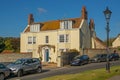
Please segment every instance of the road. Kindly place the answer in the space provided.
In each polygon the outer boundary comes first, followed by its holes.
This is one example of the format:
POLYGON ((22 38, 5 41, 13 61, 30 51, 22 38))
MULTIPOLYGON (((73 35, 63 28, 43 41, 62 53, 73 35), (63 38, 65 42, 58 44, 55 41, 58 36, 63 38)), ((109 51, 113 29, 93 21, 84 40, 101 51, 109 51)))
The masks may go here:
MULTIPOLYGON (((41 73, 27 74, 22 77, 18 78, 20 77, 13 77, 6 79, 9 80, 41 80, 43 78, 49 77, 57 75, 70 74, 78 73, 83 72, 88 70, 92 70, 101 68, 105 68, 106 62, 102 62, 100 63, 94 63, 88 64, 81 66, 66 66, 61 68, 49 69, 43 69, 43 72, 41 73)), ((120 61, 113 61, 112 63, 111 61, 111 66, 120 65, 120 61)))

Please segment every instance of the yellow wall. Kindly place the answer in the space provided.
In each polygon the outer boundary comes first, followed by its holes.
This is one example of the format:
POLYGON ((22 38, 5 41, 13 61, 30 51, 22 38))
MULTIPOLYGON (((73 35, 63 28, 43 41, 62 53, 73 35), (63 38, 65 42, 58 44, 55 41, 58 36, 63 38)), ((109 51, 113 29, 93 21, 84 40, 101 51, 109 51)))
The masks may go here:
MULTIPOLYGON (((54 62, 54 61, 56 62, 59 49, 67 49, 65 48, 70 49, 74 49, 79 50, 79 29, 74 29, 72 30, 66 30, 68 31, 64 30, 52 31, 42 31, 38 33, 21 33, 21 52, 27 52, 29 48, 30 49, 31 49, 33 53, 33 57, 39 57, 39 53, 37 52, 38 50, 38 46, 41 45, 49 44, 50 45, 54 45, 55 47, 55 51, 54 53, 53 49, 49 49, 50 51, 50 57, 52 57, 51 61, 54 62), (69 34, 69 41, 66 43, 59 43, 58 37, 60 36, 57 36, 62 34, 69 34), (28 40, 28 36, 32 36, 36 37, 36 44, 27 44, 28 40), (45 36, 49 36, 49 43, 45 43, 45 36)), ((42 51, 43 61, 44 59, 44 50, 42 50, 42 51)), ((45 48, 47 48, 46 46, 45 48)))
POLYGON ((44 51, 45 49, 49 49, 50 53, 51 60, 49 61, 53 62, 57 62, 58 55, 59 49, 75 49, 79 51, 80 49, 81 47, 82 49, 81 43, 82 43, 83 46, 83 42, 84 40, 84 47, 89 48, 90 46, 90 39, 89 28, 87 24, 87 21, 82 21, 82 25, 80 25, 80 28, 76 28, 67 30, 54 30, 46 31, 42 31, 35 33, 29 33, 31 32, 25 33, 21 33, 21 52, 28 52, 28 49, 31 49, 33 53, 33 57, 39 57, 39 54, 43 56, 42 57, 42 58, 44 62, 44 51), (62 34, 68 34, 69 36, 69 41, 64 43, 59 43, 59 35, 61 35, 62 34), (41 45, 54 45, 55 47, 55 53, 54 51, 51 47, 51 49, 47 47, 42 48, 42 51, 39 53, 38 52, 38 46, 41 45), (36 37, 36 44, 28 44, 28 36, 32 36, 36 37), (49 43, 45 43, 45 36, 49 36, 49 43), (81 38, 82 38, 82 42, 81 42, 81 38), (82 31, 83 33, 80 32, 82 31))
POLYGON ((114 41, 112 44, 112 47, 116 47, 120 46, 120 36, 118 36, 114 41))

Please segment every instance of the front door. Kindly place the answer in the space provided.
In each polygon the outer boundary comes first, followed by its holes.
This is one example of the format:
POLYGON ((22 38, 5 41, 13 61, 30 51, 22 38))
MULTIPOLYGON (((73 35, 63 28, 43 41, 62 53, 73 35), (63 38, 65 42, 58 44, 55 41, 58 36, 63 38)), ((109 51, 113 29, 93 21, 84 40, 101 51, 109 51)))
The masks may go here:
POLYGON ((45 49, 45 54, 44 59, 45 57, 45 62, 48 62, 49 60, 49 49, 45 49))

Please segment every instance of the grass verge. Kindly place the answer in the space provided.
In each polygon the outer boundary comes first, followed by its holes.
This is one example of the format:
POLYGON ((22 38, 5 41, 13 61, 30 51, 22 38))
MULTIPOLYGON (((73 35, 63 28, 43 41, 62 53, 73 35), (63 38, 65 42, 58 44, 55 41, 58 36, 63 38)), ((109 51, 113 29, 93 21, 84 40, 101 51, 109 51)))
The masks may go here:
POLYGON ((92 70, 83 72, 81 73, 74 74, 70 74, 66 75, 68 74, 64 75, 59 75, 47 78, 41 79, 44 80, 106 80, 112 77, 112 76, 119 75, 120 75, 120 66, 113 66, 115 67, 111 67, 111 72, 109 73, 106 72, 105 68, 101 69, 92 70))

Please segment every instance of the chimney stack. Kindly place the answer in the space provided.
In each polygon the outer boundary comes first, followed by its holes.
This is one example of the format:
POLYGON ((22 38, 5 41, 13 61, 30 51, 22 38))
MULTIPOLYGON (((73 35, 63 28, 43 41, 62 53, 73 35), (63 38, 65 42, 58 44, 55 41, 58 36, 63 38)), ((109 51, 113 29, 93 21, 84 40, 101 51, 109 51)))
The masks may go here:
POLYGON ((87 20, 88 18, 87 19, 87 14, 86 7, 84 5, 82 8, 82 19, 83 19, 87 20))
POLYGON ((31 23, 35 23, 34 22, 33 14, 29 14, 28 19, 28 25, 33 24, 31 23))
POLYGON ((94 20, 92 19, 90 19, 89 26, 90 30, 95 29, 95 27, 94 20))

